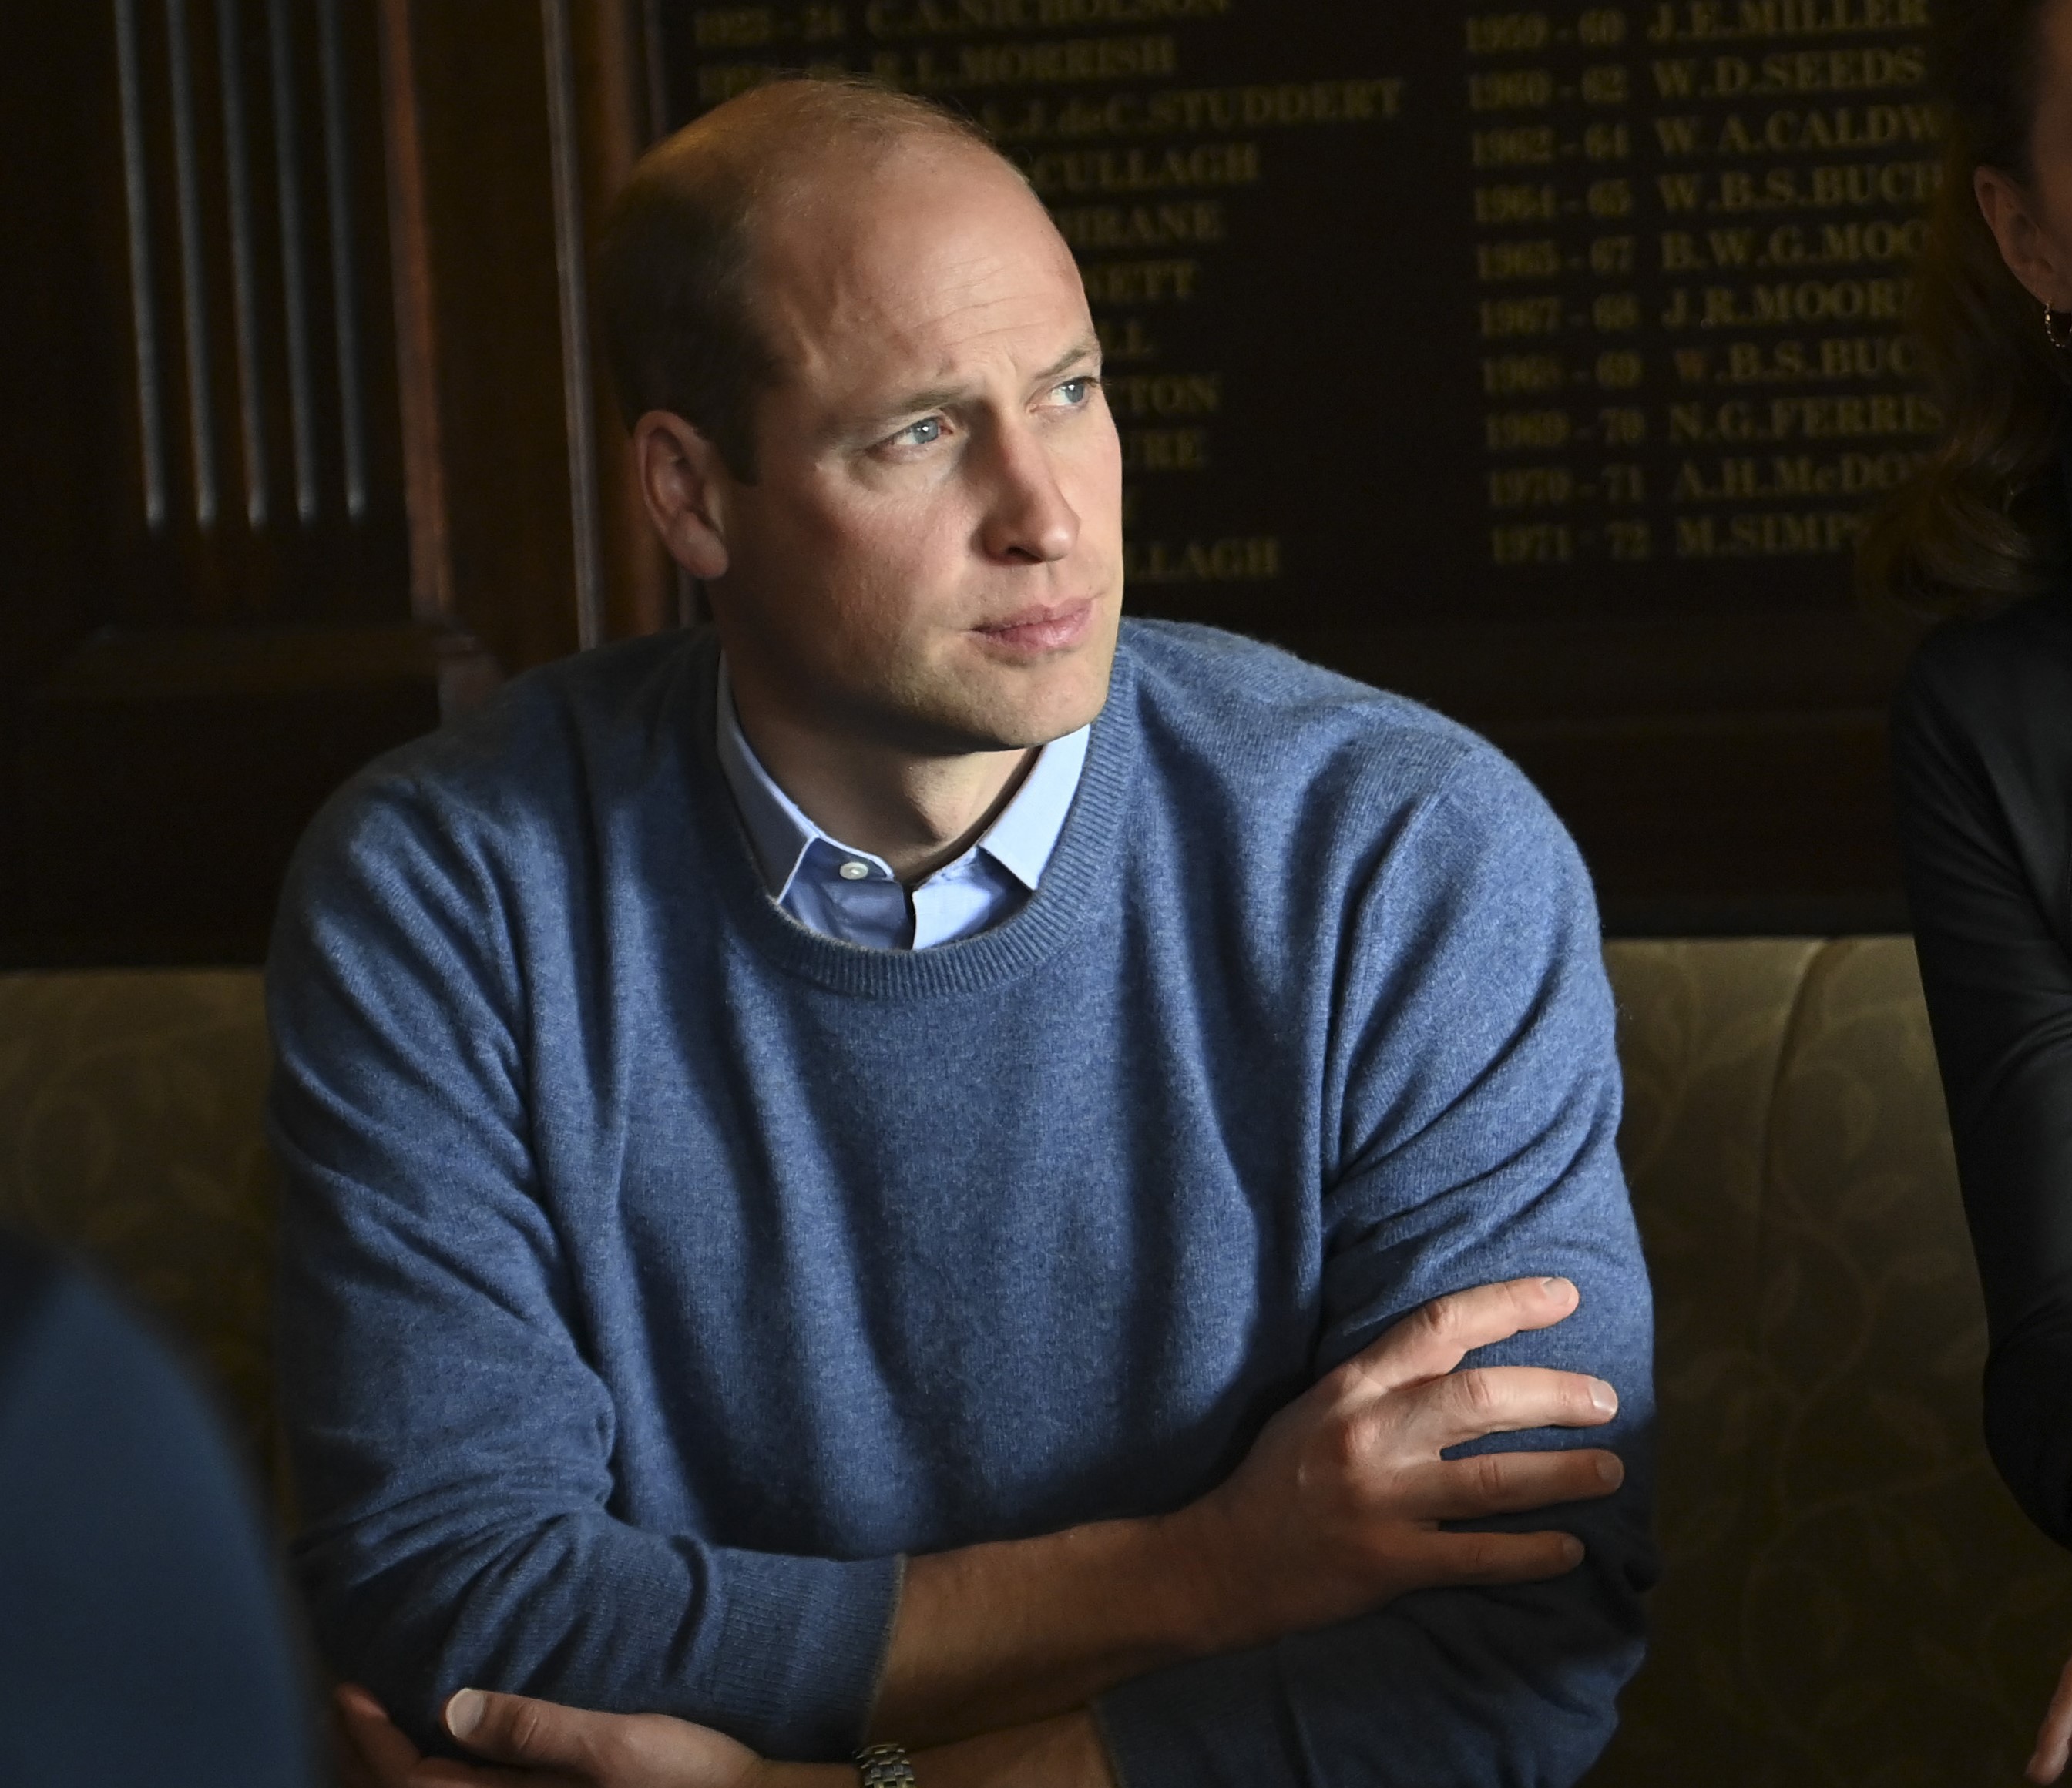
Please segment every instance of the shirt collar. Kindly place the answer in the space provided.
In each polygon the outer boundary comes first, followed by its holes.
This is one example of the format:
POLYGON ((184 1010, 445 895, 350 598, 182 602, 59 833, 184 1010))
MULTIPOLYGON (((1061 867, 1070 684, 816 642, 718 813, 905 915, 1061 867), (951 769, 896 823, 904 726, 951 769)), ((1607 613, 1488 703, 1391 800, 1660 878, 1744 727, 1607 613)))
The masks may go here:
MULTIPOLYGON (((831 838, 797 807, 763 766, 741 728, 723 654, 718 668, 716 746, 720 764, 745 825, 763 883, 771 898, 782 903, 812 845, 823 840, 835 851, 891 873, 880 858, 831 838)), ((1016 794, 972 848, 983 851, 1033 893, 1054 851, 1079 782, 1088 748, 1090 728, 1084 726, 1044 746, 1016 794)))
POLYGON ((980 839, 976 845, 1033 893, 1055 849, 1079 782, 1088 747, 1090 728, 1084 726, 1043 746, 1017 793, 980 839))

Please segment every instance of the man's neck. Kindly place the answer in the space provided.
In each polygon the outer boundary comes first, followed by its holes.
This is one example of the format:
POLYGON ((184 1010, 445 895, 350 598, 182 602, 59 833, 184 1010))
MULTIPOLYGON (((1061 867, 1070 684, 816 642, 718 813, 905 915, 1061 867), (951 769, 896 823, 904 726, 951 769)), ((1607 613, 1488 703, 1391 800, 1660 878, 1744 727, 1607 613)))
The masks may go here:
POLYGON ((1041 747, 923 756, 869 739, 832 735, 800 724, 737 672, 730 680, 736 711, 744 735, 764 769, 804 814, 831 837, 883 859, 902 882, 911 886, 964 853, 1018 791, 1041 747))

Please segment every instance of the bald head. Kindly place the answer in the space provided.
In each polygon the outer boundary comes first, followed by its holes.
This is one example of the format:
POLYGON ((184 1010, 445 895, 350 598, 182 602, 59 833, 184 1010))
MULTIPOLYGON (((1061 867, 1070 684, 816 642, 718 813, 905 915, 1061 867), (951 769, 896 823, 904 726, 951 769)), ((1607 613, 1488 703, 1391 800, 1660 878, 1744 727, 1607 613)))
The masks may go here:
POLYGON ((930 103, 858 80, 790 79, 762 86, 730 101, 660 142, 640 160, 607 219, 599 272, 612 374, 627 423, 655 409, 680 415, 714 444, 736 477, 751 483, 756 475, 752 411, 756 394, 781 376, 780 362, 756 319, 759 243, 770 219, 841 216, 848 199, 902 159, 961 159, 980 176, 1022 182, 1020 175, 971 125, 930 103))

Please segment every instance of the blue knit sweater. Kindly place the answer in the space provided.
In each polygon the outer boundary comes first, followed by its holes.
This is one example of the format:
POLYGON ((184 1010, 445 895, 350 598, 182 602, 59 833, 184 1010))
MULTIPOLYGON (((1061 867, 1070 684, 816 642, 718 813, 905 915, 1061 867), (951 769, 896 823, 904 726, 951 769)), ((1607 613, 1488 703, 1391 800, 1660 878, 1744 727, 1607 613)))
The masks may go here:
POLYGON ((1096 1712, 1126 1786, 1570 1783, 1601 1749, 1641 1649, 1649 1388, 1649 1295, 1618 1165, 1612 1013, 1585 872, 1540 799, 1498 754, 1416 706, 1206 629, 1129 625, 1074 808, 1038 894, 998 930, 922 954, 857 949, 798 927, 763 893, 713 758, 713 643, 679 635, 598 651, 519 680, 485 715, 395 754, 354 782, 312 828, 290 881, 269 970, 276 1139, 287 1169, 281 1363, 306 1526, 298 1556, 327 1654, 421 1731, 463 1683, 700 1720, 779 1757, 834 1757, 857 1741, 886 1642, 903 1555, 1177 1507, 1224 1478, 1271 1413, 1412 1308, 1444 1290, 1529 1272, 1571 1276, 1581 1313, 1486 1356, 1591 1371, 1618 1387, 1626 1490, 1561 1513, 1589 1562, 1547 1585, 1416 1594, 1355 1622, 1145 1677, 1104 1697, 1096 1712))

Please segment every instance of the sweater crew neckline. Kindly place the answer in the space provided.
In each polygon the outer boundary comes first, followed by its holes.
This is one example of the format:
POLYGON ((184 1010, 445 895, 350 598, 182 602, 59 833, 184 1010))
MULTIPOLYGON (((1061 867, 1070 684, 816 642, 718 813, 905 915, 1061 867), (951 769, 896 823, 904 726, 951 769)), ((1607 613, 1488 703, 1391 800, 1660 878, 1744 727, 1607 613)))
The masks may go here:
POLYGON ((697 826, 713 844, 711 882, 742 941, 782 970, 834 993, 876 998, 929 998, 984 992, 1029 972, 1089 923, 1098 893, 1113 882, 1112 867, 1135 766, 1134 666, 1125 644, 1119 643, 1104 706, 1093 722, 1079 784, 1041 883, 1017 915, 975 936, 919 951, 865 947, 821 935, 792 919, 768 894, 742 822, 729 795, 716 745, 718 641, 709 633, 687 656, 688 779, 697 826))

